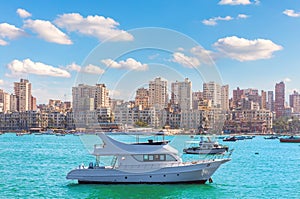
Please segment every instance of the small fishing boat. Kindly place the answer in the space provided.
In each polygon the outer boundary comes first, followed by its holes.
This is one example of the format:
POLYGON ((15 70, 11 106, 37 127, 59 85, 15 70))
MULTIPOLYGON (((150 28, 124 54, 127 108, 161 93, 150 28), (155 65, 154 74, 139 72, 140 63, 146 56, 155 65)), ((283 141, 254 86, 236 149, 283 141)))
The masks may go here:
POLYGON ((287 138, 280 138, 280 142, 291 143, 300 143, 300 137, 291 136, 287 138))
POLYGON ((231 136, 231 137, 224 138, 223 141, 229 141, 234 142, 238 140, 235 136, 231 136))
POLYGON ((276 136, 273 135, 271 136, 264 137, 264 139, 278 139, 280 137, 276 136))

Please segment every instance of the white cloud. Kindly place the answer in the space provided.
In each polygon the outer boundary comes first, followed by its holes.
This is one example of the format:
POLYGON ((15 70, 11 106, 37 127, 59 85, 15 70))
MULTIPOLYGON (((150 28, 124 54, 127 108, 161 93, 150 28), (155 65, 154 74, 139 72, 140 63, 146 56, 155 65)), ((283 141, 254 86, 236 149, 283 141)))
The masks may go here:
POLYGON ((16 13, 22 18, 27 18, 31 16, 31 13, 28 12, 24 9, 18 8, 20 9, 17 9, 16 13))
POLYGON ((122 96, 122 92, 118 90, 110 90, 109 92, 109 96, 112 98, 116 98, 122 96))
POLYGON ((293 81, 291 79, 287 77, 287 78, 284 79, 284 81, 285 83, 293 81))
POLYGON ((8 42, 3 39, 7 39, 6 38, 11 40, 12 39, 18 38, 19 37, 24 36, 27 34, 23 30, 7 23, 1 23, 0 26, 0 45, 5 46, 3 45, 8 45, 8 42))
POLYGON ((58 68, 52 67, 54 66, 49 65, 39 62, 34 62, 29 59, 26 59, 22 61, 18 60, 14 60, 7 65, 8 69, 11 71, 11 75, 14 76, 19 76, 19 75, 28 73, 31 74, 47 76, 60 77, 68 77, 72 76, 65 70, 58 68))
POLYGON ((104 73, 105 71, 99 67, 91 64, 88 65, 82 68, 81 72, 93 74, 100 74, 100 75, 104 73))
POLYGON ((88 16, 85 18, 79 14, 77 13, 72 13, 68 14, 65 14, 61 15, 55 20, 55 24, 60 27, 64 28, 70 32, 78 32, 82 34, 98 38, 101 41, 111 38, 115 41, 129 41, 133 40, 133 36, 127 32, 123 30, 118 29, 119 23, 114 20, 115 19, 110 18, 106 18, 102 16, 88 16))
POLYGON ((109 67, 121 69, 125 69, 134 70, 143 71, 148 69, 148 65, 146 64, 142 64, 141 62, 134 60, 136 59, 131 58, 127 58, 124 62, 124 60, 117 62, 111 59, 107 59, 101 60, 102 63, 109 67))
POLYGON ((245 19, 249 17, 249 15, 243 14, 238 14, 237 19, 245 19))
MULTIPOLYGON (((247 5, 251 4, 250 0, 222 0, 217 4, 224 5, 247 5)), ((254 2, 257 3, 257 1, 254 2)))
POLYGON ((182 52, 184 52, 184 48, 180 47, 179 47, 175 50, 182 52))
POLYGON ((294 12, 296 11, 289 9, 287 9, 282 13, 290 17, 300 17, 300 12, 294 12))
POLYGON ((211 51, 207 50, 200 46, 197 46, 193 47, 190 51, 191 53, 197 57, 200 62, 208 64, 212 63, 212 60, 215 60, 217 56, 216 53, 215 53, 211 51))
POLYGON ((68 71, 75 71, 79 72, 81 70, 81 66, 80 66, 73 62, 73 63, 68 65, 64 67, 61 67, 64 69, 68 71))
POLYGON ((187 56, 182 53, 178 52, 174 52, 172 56, 173 56, 172 61, 187 67, 190 68, 196 67, 200 65, 200 61, 195 57, 191 57, 187 56))
POLYGON ((0 78, 0 85, 3 85, 4 84, 4 80, 1 80, 0 78))
POLYGON ((216 17, 205 20, 202 21, 203 24, 212 26, 217 25, 217 21, 229 21, 234 19, 230 16, 222 17, 218 16, 220 17, 216 17))
MULTIPOLYGON (((202 23, 206 25, 213 26, 217 25, 217 22, 220 21, 229 21, 234 20, 234 17, 229 16, 223 17, 217 16, 219 17, 215 17, 205 20, 203 20, 202 23)), ((248 15, 242 14, 237 14, 239 15, 235 18, 238 19, 245 19, 249 17, 248 15)))
POLYGON ((0 46, 4 46, 9 45, 7 44, 9 43, 4 40, 0 39, 0 46))
POLYGON ((272 53, 283 49, 283 47, 274 43, 270 40, 262 39, 248 40, 243 38, 239 38, 235 36, 231 36, 231 37, 222 38, 215 42, 214 45, 219 52, 226 56, 239 61, 248 61, 262 59, 268 59, 272 57, 272 53))
POLYGON ((39 20, 26 20, 24 26, 25 28, 29 28, 30 29, 34 32, 38 34, 39 37, 49 42, 51 42, 61 44, 72 44, 72 42, 66 34, 61 31, 49 21, 39 20))

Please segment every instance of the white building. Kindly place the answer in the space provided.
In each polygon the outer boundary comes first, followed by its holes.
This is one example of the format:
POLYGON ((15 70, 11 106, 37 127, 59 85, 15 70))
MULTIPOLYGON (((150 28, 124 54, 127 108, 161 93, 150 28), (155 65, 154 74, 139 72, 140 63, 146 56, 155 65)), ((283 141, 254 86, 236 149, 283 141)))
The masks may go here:
POLYGON ((72 90, 73 108, 73 112, 90 110, 94 110, 95 88, 94 86, 80 84, 76 87, 73 87, 72 90))
POLYGON ((177 81, 171 84, 171 103, 173 104, 177 104, 179 105, 181 110, 191 110, 192 108, 192 82, 187 78, 186 77, 184 82, 179 82, 177 81))
POLYGON ((126 102, 124 103, 116 106, 114 114, 115 120, 116 123, 120 123, 128 127, 133 127, 137 121, 141 121, 146 123, 151 127, 157 128, 157 127, 161 126, 160 120, 160 116, 159 111, 161 111, 154 108, 155 107, 151 107, 144 109, 140 109, 137 107, 132 107, 130 103, 126 102))
POLYGON ((159 109, 163 109, 163 108, 167 107, 168 103, 167 83, 167 81, 163 80, 159 77, 157 78, 155 78, 155 80, 149 82, 149 106, 151 107, 155 107, 159 109))
POLYGON ((212 82, 204 83, 203 86, 203 99, 206 100, 211 100, 212 102, 212 106, 215 107, 221 107, 221 87, 220 85, 216 83, 211 81, 212 82))
POLYGON ((136 91, 135 104, 137 106, 141 106, 143 109, 148 107, 149 105, 149 90, 144 88, 140 88, 136 91))
POLYGON ((221 88, 221 109, 228 111, 229 109, 229 85, 223 85, 221 88))
POLYGON ((11 94, 10 97, 10 111, 13 112, 17 111, 17 96, 13 94, 11 94))
POLYGON ((73 109, 73 116, 74 124, 76 128, 93 128, 98 127, 100 122, 111 120, 111 110, 109 106, 109 95, 108 97, 109 92, 104 84, 97 84, 94 86, 80 84, 76 87, 72 87, 73 109), (105 115, 101 115, 104 111, 105 115))
POLYGON ((198 130, 202 124, 204 111, 200 110, 194 110, 188 111, 186 110, 181 112, 181 116, 180 127, 186 129, 193 129, 198 130))
POLYGON ((89 111, 94 110, 98 108, 109 107, 109 95, 108 97, 109 92, 104 84, 96 84, 96 86, 85 85, 80 83, 77 87, 73 87, 72 90, 73 106, 73 110, 74 112, 79 111, 89 111))
POLYGON ((95 109, 104 108, 110 107, 109 106, 109 92, 105 85, 106 84, 96 84, 95 93, 95 109))
POLYGON ((29 83, 29 81, 25 79, 21 79, 20 82, 14 82, 14 91, 17 98, 17 109, 19 112, 23 112, 29 110, 31 110, 31 89, 31 83, 29 83))

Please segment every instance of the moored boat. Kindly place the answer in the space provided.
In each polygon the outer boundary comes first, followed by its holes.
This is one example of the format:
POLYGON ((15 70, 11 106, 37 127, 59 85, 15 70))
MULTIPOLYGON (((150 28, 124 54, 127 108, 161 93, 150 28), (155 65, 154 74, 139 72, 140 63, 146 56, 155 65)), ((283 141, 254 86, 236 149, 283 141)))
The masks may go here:
POLYGON ((280 138, 280 142, 293 143, 300 143, 300 137, 291 136, 287 138, 280 138))
POLYGON ((104 144, 100 145, 95 145, 92 155, 96 157, 96 164, 90 163, 88 167, 79 166, 79 167, 70 171, 67 175, 66 179, 78 180, 79 183, 102 183, 106 184, 125 183, 204 183, 209 180, 215 171, 224 163, 230 161, 229 157, 225 158, 201 160, 190 162, 183 162, 179 156, 177 150, 169 145, 167 141, 161 141, 157 142, 153 140, 146 142, 129 144, 115 140, 103 133, 98 134, 104 144), (113 156, 112 165, 100 166, 100 157, 104 156, 113 156))
POLYGON ((189 154, 223 154, 228 151, 228 146, 225 146, 220 144, 216 141, 213 140, 209 137, 203 138, 205 137, 200 137, 200 141, 188 141, 185 143, 189 146, 183 149, 183 152, 189 154))
POLYGON ((235 136, 231 136, 231 137, 224 138, 223 141, 229 141, 234 142, 238 140, 235 136))
POLYGON ((276 136, 273 135, 271 136, 264 137, 264 139, 278 139, 280 137, 276 136))

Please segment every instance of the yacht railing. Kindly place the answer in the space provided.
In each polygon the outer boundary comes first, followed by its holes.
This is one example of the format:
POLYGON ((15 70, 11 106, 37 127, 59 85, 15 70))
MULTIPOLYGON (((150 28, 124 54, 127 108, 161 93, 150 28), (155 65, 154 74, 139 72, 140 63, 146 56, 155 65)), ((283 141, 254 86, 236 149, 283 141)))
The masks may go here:
POLYGON ((219 160, 219 161, 222 159, 208 159, 204 160, 201 160, 189 162, 168 163, 160 164, 148 164, 130 165, 120 165, 113 167, 114 169, 125 170, 148 170, 164 168, 169 167, 176 167, 193 165, 201 163, 205 163, 209 164, 219 160))

